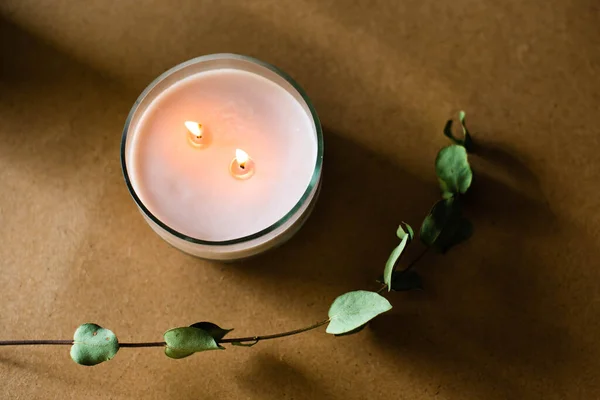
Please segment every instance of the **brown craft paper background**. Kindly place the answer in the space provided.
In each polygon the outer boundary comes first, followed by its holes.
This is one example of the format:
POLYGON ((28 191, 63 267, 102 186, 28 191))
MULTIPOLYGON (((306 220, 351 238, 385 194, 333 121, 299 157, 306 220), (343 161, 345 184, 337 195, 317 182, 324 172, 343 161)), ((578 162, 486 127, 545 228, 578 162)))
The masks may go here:
MULTIPOLYGON (((78 324, 93 321, 114 331, 122 341, 158 341, 166 329, 204 320, 235 328, 238 335, 266 334, 301 327, 323 319, 332 300, 344 291, 378 288, 374 282, 396 240, 394 232, 401 219, 417 226, 439 194, 432 164, 436 153, 447 141, 440 132, 446 119, 462 107, 481 152, 471 160, 477 174, 467 213, 475 224, 475 237, 444 256, 428 255, 421 265, 426 291, 391 294, 394 310, 376 320, 361 334, 337 339, 318 331, 255 346, 201 354, 179 361, 166 358, 160 349, 122 349, 114 360, 90 369, 71 362, 68 347, 0 347, 0 398, 123 399, 588 399, 600 398, 600 184, 600 10, 598 0, 362 0, 258 0, 248 1, 146 0, 2 0, 0 8, 0 339, 70 338, 78 324), (324 185, 316 210, 300 233, 284 247, 248 262, 230 265, 201 261, 176 251, 156 236, 140 216, 123 183, 119 161, 119 140, 126 116, 137 95, 157 74, 186 59, 214 52, 240 52, 273 63, 293 76, 311 96, 324 124, 326 145, 324 185)), ((417 243, 406 258, 420 251, 417 243)))

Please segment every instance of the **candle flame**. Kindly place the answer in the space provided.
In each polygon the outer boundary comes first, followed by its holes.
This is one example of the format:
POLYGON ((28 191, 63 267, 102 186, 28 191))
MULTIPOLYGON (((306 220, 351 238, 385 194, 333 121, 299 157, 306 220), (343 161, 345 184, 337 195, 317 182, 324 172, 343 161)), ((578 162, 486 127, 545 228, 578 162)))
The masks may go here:
POLYGON ((198 138, 201 138, 203 129, 202 125, 197 122, 193 121, 185 121, 184 125, 185 125, 189 132, 198 138))
POLYGON ((242 168, 249 159, 249 155, 244 151, 240 149, 236 149, 236 160, 242 168))

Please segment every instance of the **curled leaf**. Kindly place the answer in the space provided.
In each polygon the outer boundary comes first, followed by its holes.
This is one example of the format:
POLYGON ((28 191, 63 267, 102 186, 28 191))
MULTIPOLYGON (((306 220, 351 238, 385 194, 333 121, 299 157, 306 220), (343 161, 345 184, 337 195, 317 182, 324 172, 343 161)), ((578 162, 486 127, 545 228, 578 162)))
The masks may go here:
POLYGON ((407 229, 407 230, 411 241, 414 237, 414 231, 412 227, 408 224, 403 222, 405 225, 407 229))
POLYGON ((360 327, 378 315, 390 310, 392 306, 387 299, 377 293, 368 291, 352 291, 344 294, 335 299, 329 310, 328 314, 330 319, 326 332, 331 334, 338 335, 352 331, 360 327))
POLYGON ((168 330, 164 335, 164 339, 166 344, 165 353, 168 357, 177 359, 186 357, 198 352, 213 350, 223 349, 211 335, 207 332, 205 330, 194 327, 181 327, 168 330))
POLYGON ((467 153, 464 147, 459 145, 452 145, 444 148, 439 152, 435 162, 436 172, 445 198, 451 197, 454 194, 462 194, 467 191, 471 184, 473 175, 468 160, 467 153))
POLYGON ((466 115, 464 111, 459 111, 459 119, 461 126, 463 134, 463 138, 462 139, 455 137, 452 131, 453 119, 448 120, 444 128, 444 135, 451 139, 455 144, 463 146, 467 151, 471 151, 472 147, 472 139, 470 134, 466 126, 466 122, 465 117, 466 115))
POLYGON ((190 327, 194 327, 203 330, 213 337, 217 343, 222 339, 230 332, 234 329, 224 329, 213 323, 209 322, 199 322, 194 324, 190 325, 190 327))
POLYGON ((409 237, 409 241, 413 239, 414 235, 414 231, 410 225, 404 222, 402 222, 399 226, 396 233, 399 239, 403 239, 407 234, 409 237), (402 224, 404 224, 406 228, 407 232, 406 233, 402 227, 402 224))
POLYGON ((432 247, 441 252, 445 252, 450 248, 459 243, 469 238, 472 233, 472 225, 466 218, 461 215, 461 212, 459 199, 453 197, 441 200, 436 203, 428 216, 424 220, 420 232, 421 241, 428 247, 432 247))
POLYGON ((407 244, 411 239, 414 234, 412 230, 408 224, 405 225, 409 231, 408 235, 402 228, 400 225, 397 232, 398 237, 402 239, 400 243, 397 247, 393 249, 385 265, 383 276, 384 282, 388 287, 388 291, 392 290, 391 289, 391 278, 397 261, 402 254, 407 244))
POLYGON ((79 326, 75 332, 73 337, 74 343, 71 348, 70 355, 73 360, 80 365, 91 366, 110 360, 115 356, 119 349, 118 339, 113 332, 96 324, 91 323, 87 323, 79 326))

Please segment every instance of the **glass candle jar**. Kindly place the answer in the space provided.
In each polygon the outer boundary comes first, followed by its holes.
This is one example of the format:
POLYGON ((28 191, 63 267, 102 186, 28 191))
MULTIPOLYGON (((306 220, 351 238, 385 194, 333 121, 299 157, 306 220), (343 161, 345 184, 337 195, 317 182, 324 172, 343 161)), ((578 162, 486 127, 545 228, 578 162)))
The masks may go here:
POLYGON ((253 256, 285 242, 300 228, 310 214, 318 196, 323 158, 323 135, 318 117, 307 95, 288 75, 271 65, 249 57, 230 54, 218 54, 199 57, 176 66, 161 75, 144 90, 131 109, 124 128, 121 146, 121 162, 125 181, 132 197, 152 229, 173 246, 185 252, 205 259, 234 260, 253 256))

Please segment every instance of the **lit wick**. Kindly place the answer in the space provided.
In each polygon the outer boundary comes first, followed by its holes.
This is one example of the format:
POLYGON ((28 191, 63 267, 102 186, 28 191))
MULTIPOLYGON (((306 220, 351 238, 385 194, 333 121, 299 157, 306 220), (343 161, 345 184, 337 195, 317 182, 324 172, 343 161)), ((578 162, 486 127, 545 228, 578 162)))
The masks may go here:
POLYGON ((240 168, 245 169, 245 164, 248 162, 249 158, 248 154, 242 150, 240 149, 236 149, 236 160, 239 165, 240 168))
POLYGON ((254 166, 254 162, 249 156, 246 152, 240 149, 236 149, 235 156, 230 165, 230 171, 233 177, 237 179, 244 180, 249 178, 253 175, 255 170, 254 166))
POLYGON ((203 125, 197 122, 193 121, 185 121, 184 124, 188 131, 188 138, 191 144, 196 147, 203 147, 209 143, 205 134, 203 125))

